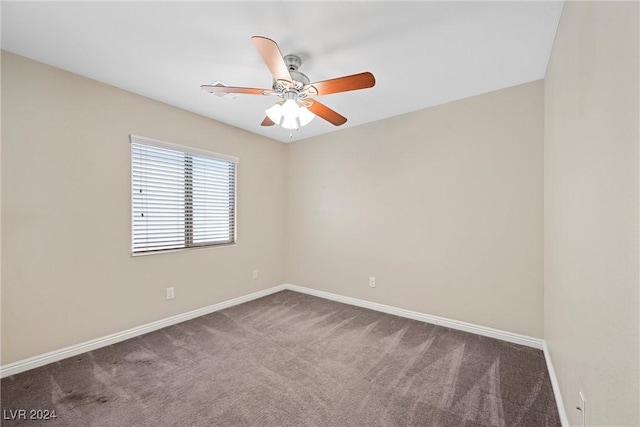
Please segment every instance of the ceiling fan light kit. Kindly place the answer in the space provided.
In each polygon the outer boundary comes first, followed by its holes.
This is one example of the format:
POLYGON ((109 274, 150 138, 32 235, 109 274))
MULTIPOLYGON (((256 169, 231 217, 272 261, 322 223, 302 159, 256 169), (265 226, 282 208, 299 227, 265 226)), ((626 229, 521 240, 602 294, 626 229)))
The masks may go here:
POLYGON ((310 97, 369 88, 375 86, 375 78, 370 72, 366 72, 348 76, 312 83, 306 75, 298 70, 302 63, 301 58, 295 55, 287 55, 283 57, 276 43, 268 37, 254 36, 251 40, 269 69, 273 77, 272 89, 263 89, 227 86, 223 84, 202 85, 201 88, 213 94, 246 94, 270 96, 276 96, 282 99, 265 111, 266 116, 262 122, 261 126, 272 126, 276 123, 289 131, 292 138, 292 131, 310 123, 316 115, 336 126, 346 123, 347 119, 343 116, 310 97))
POLYGON ((268 109, 265 112, 267 116, 274 124, 278 124, 286 129, 293 130, 306 125, 312 121, 316 114, 311 113, 308 109, 302 102, 298 101, 298 97, 296 93, 292 91, 285 92, 283 97, 286 101, 282 102, 278 102, 268 109))

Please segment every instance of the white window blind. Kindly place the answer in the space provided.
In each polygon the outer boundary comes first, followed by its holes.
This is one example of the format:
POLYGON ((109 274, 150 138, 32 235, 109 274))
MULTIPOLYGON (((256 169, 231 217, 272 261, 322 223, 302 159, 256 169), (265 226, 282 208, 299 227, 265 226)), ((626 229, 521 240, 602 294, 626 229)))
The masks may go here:
POLYGON ((131 135, 132 192, 132 253, 136 254, 213 245, 229 244, 235 241, 236 158, 193 150, 131 135))

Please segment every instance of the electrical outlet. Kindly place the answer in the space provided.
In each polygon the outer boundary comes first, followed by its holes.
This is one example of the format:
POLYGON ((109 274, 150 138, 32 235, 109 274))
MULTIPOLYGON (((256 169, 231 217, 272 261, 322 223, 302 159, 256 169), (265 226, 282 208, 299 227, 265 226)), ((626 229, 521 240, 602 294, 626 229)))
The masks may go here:
POLYGON ((258 277, 258 270, 253 270, 252 278, 255 279, 259 278, 258 277))
POLYGON ((175 288, 173 287, 170 287, 166 288, 166 299, 169 300, 174 299, 175 297, 175 288))
POLYGON ((376 278, 374 277, 369 277, 369 286, 373 288, 377 287, 376 286, 376 278))
POLYGON ((579 392, 578 401, 578 406, 575 408, 580 411, 581 415, 581 425, 584 427, 586 426, 586 400, 582 391, 579 392))

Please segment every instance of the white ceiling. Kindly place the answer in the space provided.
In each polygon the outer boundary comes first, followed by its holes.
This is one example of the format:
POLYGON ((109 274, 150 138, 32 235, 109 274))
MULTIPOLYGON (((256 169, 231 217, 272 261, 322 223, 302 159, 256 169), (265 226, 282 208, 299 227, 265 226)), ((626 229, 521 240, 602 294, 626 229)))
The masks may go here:
POLYGON ((199 86, 220 80, 229 85, 264 88, 271 87, 271 76, 249 38, 261 34, 277 41, 283 54, 298 53, 304 60, 301 69, 313 82, 368 71, 376 76, 376 86, 371 89, 317 97, 320 101, 348 118, 346 125, 336 127, 319 118, 294 133, 293 141, 544 78, 562 8, 562 1, 511 2, 269 2, 14 2, 2 1, 2 48, 33 59, 284 142, 290 141, 288 131, 278 126, 260 127, 265 111, 277 98, 241 94, 234 99, 221 98, 202 91, 199 86))

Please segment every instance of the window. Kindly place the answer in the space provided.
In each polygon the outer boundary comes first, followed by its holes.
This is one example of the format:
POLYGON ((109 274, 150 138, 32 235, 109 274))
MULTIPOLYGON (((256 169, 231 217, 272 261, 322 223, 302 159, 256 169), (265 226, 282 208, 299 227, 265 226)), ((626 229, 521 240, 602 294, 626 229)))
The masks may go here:
POLYGON ((139 254, 205 246, 231 244, 235 242, 235 202, 236 158, 179 146, 132 135, 131 140, 132 202, 132 254, 139 254))

